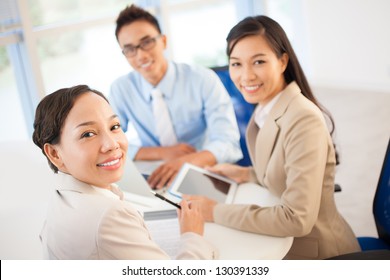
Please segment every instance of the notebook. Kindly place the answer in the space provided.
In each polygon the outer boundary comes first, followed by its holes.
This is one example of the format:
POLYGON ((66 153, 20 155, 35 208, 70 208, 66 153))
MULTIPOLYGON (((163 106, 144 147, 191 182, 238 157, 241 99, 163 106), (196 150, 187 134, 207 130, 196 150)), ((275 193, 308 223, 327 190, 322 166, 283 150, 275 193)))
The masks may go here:
POLYGON ((145 223, 154 242, 155 242, 173 259, 175 258, 178 252, 180 244, 180 228, 178 220, 177 215, 176 209, 170 209, 166 210, 162 210, 146 212, 144 214, 144 219, 145 223))

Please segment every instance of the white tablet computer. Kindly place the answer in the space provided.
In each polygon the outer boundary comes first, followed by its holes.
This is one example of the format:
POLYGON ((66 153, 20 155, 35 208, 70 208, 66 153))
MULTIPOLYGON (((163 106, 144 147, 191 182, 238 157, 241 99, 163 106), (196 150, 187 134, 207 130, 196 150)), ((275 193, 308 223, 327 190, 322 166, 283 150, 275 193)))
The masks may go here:
POLYGON ((232 203, 237 187, 237 183, 234 181, 220 175, 208 171, 199 167, 187 163, 183 165, 174 181, 169 189, 169 193, 173 195, 181 198, 182 194, 197 195, 202 195, 210 198, 222 203, 232 203))

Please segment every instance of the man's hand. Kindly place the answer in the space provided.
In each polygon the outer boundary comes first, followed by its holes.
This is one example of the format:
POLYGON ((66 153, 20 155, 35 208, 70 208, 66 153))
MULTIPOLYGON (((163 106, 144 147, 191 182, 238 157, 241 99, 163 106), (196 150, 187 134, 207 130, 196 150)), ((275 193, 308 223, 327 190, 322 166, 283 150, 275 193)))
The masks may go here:
POLYGON ((176 176, 181 167, 185 162, 184 160, 185 156, 180 158, 176 159, 166 162, 161 165, 149 176, 148 181, 149 185, 154 189, 160 189, 171 184, 176 176))
POLYGON ((187 162, 195 165, 201 167, 212 165, 216 164, 216 160, 212 153, 208 151, 202 151, 195 153, 187 154, 172 160, 166 162, 159 166, 148 178, 148 182, 152 188, 156 189, 160 189, 164 187, 164 186, 168 186, 172 183, 183 164, 187 162))
POLYGON ((173 146, 163 147, 141 147, 138 151, 134 159, 135 160, 147 160, 154 161, 158 160, 169 161, 173 159, 181 157, 186 155, 195 153, 196 149, 192 146, 184 143, 180 143, 173 146))
POLYGON ((191 154, 196 152, 195 148, 188 144, 182 143, 180 143, 173 146, 166 147, 162 147, 161 155, 161 159, 165 161, 167 161, 175 159, 186 155, 191 154))

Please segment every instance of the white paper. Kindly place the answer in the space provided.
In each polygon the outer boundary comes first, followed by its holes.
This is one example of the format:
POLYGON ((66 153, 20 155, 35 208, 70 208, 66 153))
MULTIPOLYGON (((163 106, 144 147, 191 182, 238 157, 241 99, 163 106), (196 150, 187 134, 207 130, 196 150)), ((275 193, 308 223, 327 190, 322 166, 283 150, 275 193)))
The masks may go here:
POLYGON ((180 229, 176 211, 176 209, 172 210, 168 210, 145 212, 144 215, 145 223, 150 233, 153 240, 173 259, 176 257, 179 248, 180 234, 180 229))

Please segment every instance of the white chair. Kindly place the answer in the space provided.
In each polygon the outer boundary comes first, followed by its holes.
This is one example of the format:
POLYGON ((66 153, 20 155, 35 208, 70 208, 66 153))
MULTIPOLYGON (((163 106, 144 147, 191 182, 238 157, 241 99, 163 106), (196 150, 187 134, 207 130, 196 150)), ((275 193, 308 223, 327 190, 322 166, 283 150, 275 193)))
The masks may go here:
POLYGON ((46 160, 39 149, 31 141, 23 142, 0 142, 0 153, 1 157, 0 164, 0 220, 1 224, 0 237, 0 259, 4 260, 33 259, 42 259, 42 251, 39 236, 46 214, 49 190, 53 187, 54 181, 53 173, 49 167, 46 160))

